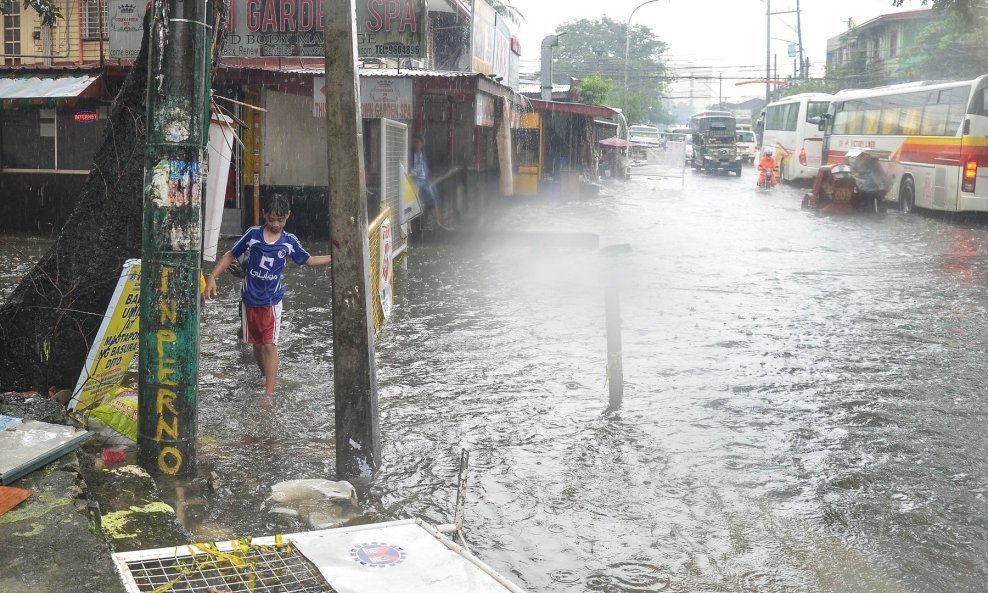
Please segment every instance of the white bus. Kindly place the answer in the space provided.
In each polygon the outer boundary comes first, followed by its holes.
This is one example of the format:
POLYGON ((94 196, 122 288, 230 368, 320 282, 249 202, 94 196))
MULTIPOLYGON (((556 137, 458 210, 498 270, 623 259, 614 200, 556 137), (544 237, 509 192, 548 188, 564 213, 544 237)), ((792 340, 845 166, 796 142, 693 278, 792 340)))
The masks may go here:
POLYGON ((915 207, 954 212, 988 210, 988 74, 972 80, 943 83, 910 83, 874 89, 841 91, 834 96, 826 125, 825 153, 828 164, 839 164, 851 148, 870 149, 888 156, 887 172, 894 177, 888 198, 898 201, 902 211, 909 212, 915 207))
POLYGON ((827 113, 833 96, 825 93, 803 93, 783 98, 766 106, 764 115, 761 145, 762 150, 772 148, 780 169, 779 176, 783 181, 801 179, 814 178, 822 161, 823 132, 819 129, 821 116, 827 113))

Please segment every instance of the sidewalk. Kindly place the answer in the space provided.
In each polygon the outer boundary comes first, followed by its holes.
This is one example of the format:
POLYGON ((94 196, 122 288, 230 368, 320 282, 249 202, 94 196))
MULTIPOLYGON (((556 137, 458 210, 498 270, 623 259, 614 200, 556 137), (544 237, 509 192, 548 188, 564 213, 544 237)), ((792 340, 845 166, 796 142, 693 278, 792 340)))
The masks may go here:
MULTIPOLYGON (((11 486, 32 489, 33 495, 0 517, 0 593, 124 593, 111 558, 111 544, 116 551, 186 543, 188 539, 175 520, 175 515, 171 508, 157 500, 157 490, 152 479, 132 465, 106 472, 94 468, 92 455, 80 450, 71 453, 15 481, 11 486)), ((56 401, 38 398, 24 400, 0 395, 0 414, 68 425, 64 410, 56 401)))

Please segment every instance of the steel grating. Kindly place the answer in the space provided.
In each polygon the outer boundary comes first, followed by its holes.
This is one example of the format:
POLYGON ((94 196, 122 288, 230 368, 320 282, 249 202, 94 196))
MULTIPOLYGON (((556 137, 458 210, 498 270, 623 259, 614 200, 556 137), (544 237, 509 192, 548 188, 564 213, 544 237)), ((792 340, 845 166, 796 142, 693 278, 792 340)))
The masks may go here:
POLYGON ((245 545, 237 551, 178 556, 169 556, 128 561, 125 565, 136 588, 132 593, 338 593, 323 578, 317 569, 291 543, 280 547, 245 545))

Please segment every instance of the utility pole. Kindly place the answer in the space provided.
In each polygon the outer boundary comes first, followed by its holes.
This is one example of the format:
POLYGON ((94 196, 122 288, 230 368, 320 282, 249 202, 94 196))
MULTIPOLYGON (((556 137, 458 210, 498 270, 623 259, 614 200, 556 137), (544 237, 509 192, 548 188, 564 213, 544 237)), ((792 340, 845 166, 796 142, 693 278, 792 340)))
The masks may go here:
POLYGON ((771 18, 772 14, 771 9, 771 0, 766 0, 766 28, 766 72, 765 97, 766 105, 771 102, 770 88, 771 72, 771 18))
POLYGON ((369 275, 366 190, 361 117, 359 109, 359 88, 354 0, 325 0, 325 71, 327 81, 333 81, 326 98, 331 256, 334 378, 337 478, 369 476, 380 464, 380 438, 373 322, 369 275))
POLYGON ((718 79, 719 79, 718 94, 718 110, 723 110, 722 89, 723 76, 720 72, 718 79))
POLYGON ((144 219, 140 303, 138 430, 138 462, 152 474, 185 476, 195 474, 196 460, 200 253, 202 245, 202 200, 205 195, 204 178, 208 129, 212 34, 205 1, 155 0, 154 13, 150 36, 147 106, 147 141, 144 186, 144 219))
POLYGON ((799 0, 796 0, 797 30, 797 38, 799 50, 800 70, 799 77, 802 81, 806 79, 807 74, 804 68, 804 52, 801 31, 801 12, 799 0))

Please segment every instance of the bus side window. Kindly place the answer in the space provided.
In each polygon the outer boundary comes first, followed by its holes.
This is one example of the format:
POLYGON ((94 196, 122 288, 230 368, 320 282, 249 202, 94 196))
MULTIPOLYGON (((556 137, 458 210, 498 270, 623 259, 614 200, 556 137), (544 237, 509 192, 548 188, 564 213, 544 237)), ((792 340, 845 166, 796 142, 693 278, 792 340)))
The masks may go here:
POLYGON ((988 88, 981 88, 975 95, 972 100, 968 113, 974 115, 988 115, 988 88))

